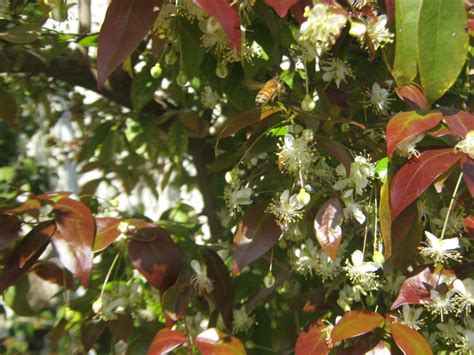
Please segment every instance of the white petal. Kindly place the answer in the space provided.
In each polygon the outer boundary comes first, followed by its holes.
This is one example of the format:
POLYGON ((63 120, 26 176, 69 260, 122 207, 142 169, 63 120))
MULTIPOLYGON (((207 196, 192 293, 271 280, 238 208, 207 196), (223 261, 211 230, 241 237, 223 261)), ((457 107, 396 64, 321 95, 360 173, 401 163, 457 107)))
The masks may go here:
POLYGON ((190 264, 191 264, 192 269, 196 272, 194 273, 200 274, 201 272, 201 268, 200 264, 197 260, 193 259, 190 264))
POLYGON ((363 253, 359 250, 357 250, 353 252, 351 256, 351 259, 354 266, 358 266, 362 265, 363 261, 363 253))
POLYGON ((459 238, 451 238, 449 239, 445 239, 441 241, 440 240, 442 249, 447 250, 456 249, 460 248, 459 238))
POLYGON ((217 342, 220 340, 220 336, 217 330, 218 329, 212 328, 209 329, 199 334, 198 337, 200 339, 207 340, 213 342, 217 342))
POLYGON ((289 200, 290 195, 288 194, 290 194, 289 190, 285 190, 281 195, 280 197, 280 201, 283 202, 288 202, 289 200))
POLYGON ((466 289, 464 284, 462 280, 458 279, 456 279, 453 283, 453 285, 454 289, 462 294, 466 294, 466 289))

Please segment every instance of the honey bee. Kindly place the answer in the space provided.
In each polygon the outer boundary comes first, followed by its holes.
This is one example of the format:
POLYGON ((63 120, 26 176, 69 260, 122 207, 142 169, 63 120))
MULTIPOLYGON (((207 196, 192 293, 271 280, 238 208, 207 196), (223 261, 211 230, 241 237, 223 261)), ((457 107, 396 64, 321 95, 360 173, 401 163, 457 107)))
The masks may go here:
POLYGON ((373 0, 349 0, 350 5, 354 8, 360 10, 364 7, 370 5, 372 5, 373 0))
POLYGON ((265 83, 256 96, 255 101, 257 108, 261 108, 266 105, 273 102, 280 94, 284 87, 283 83, 277 78, 273 78, 265 83))

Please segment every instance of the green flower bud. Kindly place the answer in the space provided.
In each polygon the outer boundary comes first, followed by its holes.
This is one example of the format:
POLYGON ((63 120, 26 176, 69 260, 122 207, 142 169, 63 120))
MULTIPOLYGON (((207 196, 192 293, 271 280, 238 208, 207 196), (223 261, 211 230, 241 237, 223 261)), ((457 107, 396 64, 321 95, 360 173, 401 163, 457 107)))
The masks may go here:
POLYGON ((160 64, 158 63, 157 63, 151 68, 150 73, 150 75, 155 79, 159 78, 162 74, 162 69, 160 64))
POLYGON ((385 258, 384 258, 383 254, 378 251, 375 251, 373 254, 372 258, 373 262, 379 265, 381 265, 385 262, 385 258))
POLYGON ((188 80, 186 73, 184 71, 180 71, 176 79, 177 84, 182 87, 185 85, 188 80))
POLYGON ((308 194, 304 188, 301 188, 297 196, 297 198, 298 202, 305 206, 310 202, 311 197, 309 193, 308 194))
POLYGON ((314 133, 312 129, 305 129, 302 131, 302 135, 305 141, 308 142, 312 141, 314 138, 314 133))
POLYGON ((226 78, 228 75, 228 69, 226 65, 222 63, 218 63, 215 72, 216 76, 222 79, 226 78))
POLYGON ((178 58, 176 52, 172 49, 170 49, 166 54, 164 58, 166 64, 171 66, 175 64, 178 58))
POLYGON ((348 132, 350 129, 350 125, 347 123, 343 123, 340 128, 342 132, 348 132))
POLYGON ((301 103, 301 107, 303 111, 309 112, 315 109, 316 104, 312 98, 309 94, 306 94, 306 95, 302 102, 301 103))
POLYGON ((99 297, 96 301, 94 301, 92 305, 92 309, 95 314, 99 314, 102 311, 103 307, 103 303, 102 298, 99 297))
POLYGON ((271 288, 275 283, 275 278, 271 272, 270 272, 265 276, 263 281, 266 288, 271 288))

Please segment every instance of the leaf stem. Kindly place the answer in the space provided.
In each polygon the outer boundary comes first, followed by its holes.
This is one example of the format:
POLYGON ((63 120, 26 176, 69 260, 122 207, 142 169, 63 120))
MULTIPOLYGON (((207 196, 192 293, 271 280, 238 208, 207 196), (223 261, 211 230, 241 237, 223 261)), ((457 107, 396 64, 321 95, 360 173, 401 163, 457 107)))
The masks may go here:
POLYGON ((103 283, 99 298, 101 299, 105 291, 105 287, 111 275, 113 269, 120 256, 120 253, 117 253, 108 271, 103 283))
POLYGON ((442 232, 441 233, 440 240, 443 240, 446 231, 447 225, 448 220, 450 216, 454 202, 462 180, 463 175, 462 171, 459 176, 454 190, 451 199, 448 209, 443 226, 442 232))

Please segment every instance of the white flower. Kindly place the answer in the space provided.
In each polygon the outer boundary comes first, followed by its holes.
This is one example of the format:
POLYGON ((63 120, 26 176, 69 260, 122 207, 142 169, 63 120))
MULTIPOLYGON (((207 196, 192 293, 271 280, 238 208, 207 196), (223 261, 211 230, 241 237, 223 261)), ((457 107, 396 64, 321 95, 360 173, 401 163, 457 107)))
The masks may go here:
POLYGON ((305 243, 296 248, 292 249, 290 256, 290 261, 296 271, 305 275, 317 275, 322 278, 323 282, 329 279, 333 279, 339 273, 341 260, 339 256, 333 261, 324 251, 315 246, 315 245, 311 239, 307 239, 305 243))
POLYGON ((233 314, 234 318, 233 323, 234 331, 237 332, 241 332, 241 331, 245 332, 252 326, 255 321, 255 317, 250 315, 249 314, 244 307, 241 308, 233 311, 233 314))
POLYGON ((419 308, 410 307, 409 305, 405 304, 402 309, 402 323, 416 330, 420 329, 420 326, 423 325, 423 320, 419 318, 422 312, 423 312, 423 308, 419 307, 419 308))
POLYGON ((338 13, 332 8, 326 4, 318 3, 312 8, 306 6, 304 16, 307 20, 301 24, 298 40, 301 43, 309 50, 316 53, 320 49, 326 50, 330 48, 335 42, 341 30, 346 24, 347 19, 346 14, 338 13))
POLYGON ((457 348, 459 353, 464 354, 473 354, 474 352, 474 331, 466 329, 463 329, 459 337, 460 342, 455 344, 457 348))
POLYGON ((372 86, 372 89, 367 91, 366 94, 369 98, 369 102, 367 104, 368 107, 373 107, 374 111, 379 114, 384 115, 388 112, 389 105, 392 100, 389 96, 390 95, 388 89, 381 88, 379 84, 375 82, 372 86))
POLYGON ((213 89, 209 86, 205 86, 203 91, 201 94, 201 101, 204 107, 210 109, 214 109, 215 107, 218 103, 220 99, 220 97, 218 93, 212 90, 213 89))
MULTIPOLYGON (((369 179, 372 179, 375 175, 375 166, 367 157, 363 156, 356 156, 353 163, 351 165, 351 169, 350 176, 339 181, 334 184, 333 188, 337 190, 341 190, 345 188, 349 185, 355 188, 355 192, 359 195, 363 194, 364 190, 369 184, 369 179)), ((346 171, 343 165, 341 163, 336 169, 336 173, 341 176, 346 176, 346 171)))
POLYGON ((380 268, 380 265, 374 262, 363 262, 363 253, 359 250, 357 250, 352 253, 351 257, 352 265, 347 259, 344 269, 352 283, 357 284, 362 288, 367 291, 376 290, 380 286, 377 280, 378 276, 375 272, 380 268))
POLYGON ((460 326, 451 318, 445 323, 440 323, 435 326, 440 330, 440 337, 444 339, 449 342, 451 342, 456 338, 458 337, 459 330, 460 326))
POLYGON ((443 294, 442 294, 432 288, 430 291, 431 303, 426 304, 425 307, 430 310, 431 314, 439 314, 443 323, 444 316, 454 311, 455 309, 452 298, 454 291, 450 290, 443 294))
POLYGON ((454 301, 457 305, 459 313, 464 311, 467 313, 471 313, 471 309, 474 304, 474 279, 468 278, 464 280, 456 279, 453 284, 456 295, 453 297, 454 301))
POLYGON ((237 212, 241 211, 241 205, 249 205, 253 202, 251 198, 252 193, 252 189, 248 187, 244 188, 239 186, 235 187, 227 186, 224 190, 224 198, 226 206, 231 213, 237 212))
POLYGON ((289 172, 298 174, 302 170, 307 170, 311 164, 314 158, 314 155, 310 147, 308 147, 308 143, 303 136, 296 138, 291 134, 286 134, 284 137, 282 142, 278 144, 279 151, 278 154, 278 163, 282 171, 283 170, 288 170, 289 172))
POLYGON ((279 201, 273 201, 266 210, 273 214, 281 221, 287 224, 291 223, 297 220, 302 218, 303 214, 302 208, 303 210, 304 205, 299 202, 296 194, 290 195, 289 190, 285 190, 281 195, 279 201))
POLYGON ((371 41, 374 49, 382 48, 388 43, 392 43, 394 35, 390 32, 386 26, 387 22, 387 15, 381 15, 377 17, 370 17, 366 23, 367 27, 367 34, 371 41))
POLYGON ((460 141, 456 146, 455 148, 460 151, 466 154, 472 159, 474 159, 474 131, 472 130, 467 133, 465 139, 460 141))
POLYGON ((461 255, 455 250, 460 248, 459 238, 442 239, 438 239, 435 235, 425 230, 425 235, 427 238, 427 240, 424 244, 427 246, 420 247, 421 254, 433 260, 437 264, 443 264, 449 259, 456 261, 461 260, 461 255))
POLYGON ((327 82, 330 82, 334 80, 337 88, 339 88, 341 81, 346 81, 346 77, 353 77, 354 75, 348 63, 345 59, 333 58, 327 62, 328 66, 323 66, 322 69, 324 72, 322 79, 327 82))
POLYGON ((405 157, 409 159, 413 157, 414 157, 418 158, 420 154, 418 150, 416 148, 416 144, 420 142, 424 137, 424 134, 420 134, 410 138, 402 142, 397 146, 397 150, 400 156, 405 157))
POLYGON ((341 198, 345 206, 344 211, 343 209, 344 218, 348 219, 351 218, 355 218, 359 224, 363 224, 365 222, 366 218, 366 217, 362 211, 362 206, 360 202, 355 202, 351 189, 344 194, 342 198, 341 198))
POLYGON ((196 288, 199 293, 204 293, 202 292, 208 293, 212 291, 214 287, 212 280, 209 279, 207 275, 207 268, 205 264, 201 264, 196 260, 193 259, 191 262, 191 266, 195 273, 191 278, 191 284, 196 288))

